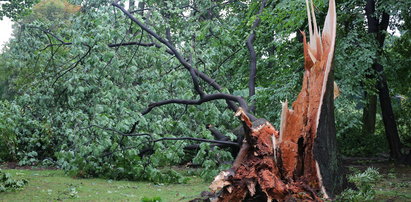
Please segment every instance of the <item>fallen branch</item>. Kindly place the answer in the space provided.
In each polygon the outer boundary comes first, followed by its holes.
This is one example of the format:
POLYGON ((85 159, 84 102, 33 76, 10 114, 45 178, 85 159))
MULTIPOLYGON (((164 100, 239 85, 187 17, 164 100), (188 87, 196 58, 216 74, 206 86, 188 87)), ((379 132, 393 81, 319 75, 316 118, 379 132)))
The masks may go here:
POLYGON ((229 138, 216 129, 213 125, 209 124, 207 124, 206 127, 212 134, 217 140, 229 140, 229 138))
POLYGON ((205 102, 222 99, 227 100, 238 102, 241 107, 245 107, 245 109, 247 109, 247 105, 244 100, 240 97, 229 94, 219 93, 214 94, 204 95, 201 99, 197 100, 193 100, 175 99, 166 100, 154 103, 149 104, 148 108, 143 111, 142 115, 148 114, 152 109, 157 107, 169 104, 176 104, 195 105, 199 105, 205 102))
MULTIPOLYGON (((112 3, 113 6, 119 8, 125 15, 139 26, 145 31, 148 33, 171 50, 176 57, 179 62, 190 72, 190 71, 194 71, 195 75, 196 75, 210 85, 215 89, 219 91, 223 90, 221 86, 215 82, 215 80, 207 76, 207 75, 200 71, 194 68, 188 63, 171 43, 160 36, 137 19, 128 11, 123 7, 119 5, 117 1, 116 1, 112 3)), ((226 99, 227 104, 231 110, 236 111, 237 111, 238 107, 231 99, 226 99)), ((247 111, 248 107, 243 99, 239 97, 245 105, 244 109, 247 111)), ((250 117, 255 120, 255 117, 251 115, 250 117)), ((151 110, 149 107, 149 110, 147 113, 151 110)))
MULTIPOLYGON (((161 48, 162 47, 158 44, 153 42, 149 43, 135 42, 126 42, 122 43, 118 43, 112 44, 108 44, 108 47, 114 48, 113 47, 131 46, 135 45, 145 47, 153 47, 153 46, 157 48, 161 48)), ((175 55, 174 54, 171 50, 167 49, 166 52, 171 55, 175 55)))
POLYGON ((58 80, 60 78, 78 66, 79 63, 91 52, 92 48, 91 46, 87 44, 82 44, 88 48, 85 54, 79 59, 71 65, 70 66, 69 68, 55 78, 54 82, 52 84, 52 88, 58 80))
POLYGON ((187 137, 181 137, 171 138, 165 137, 167 138, 162 138, 153 140, 152 142, 167 141, 185 140, 196 141, 202 142, 215 143, 228 145, 239 146, 239 144, 235 142, 227 141, 215 140, 211 140, 199 138, 187 137))

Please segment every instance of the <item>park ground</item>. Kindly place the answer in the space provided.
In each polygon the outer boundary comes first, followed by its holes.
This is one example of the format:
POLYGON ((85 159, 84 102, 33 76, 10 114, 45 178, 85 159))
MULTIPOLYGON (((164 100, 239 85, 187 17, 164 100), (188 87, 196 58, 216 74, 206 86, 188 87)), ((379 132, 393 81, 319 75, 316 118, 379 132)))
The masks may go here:
MULTIPOLYGON (((150 182, 119 181, 106 179, 82 179, 69 176, 62 170, 31 167, 16 167, 15 169, 2 165, 3 171, 12 174, 14 178, 25 178, 30 182, 21 190, 13 192, 0 193, 0 201, 69 201, 73 200, 82 201, 164 201, 187 201, 199 197, 201 192, 208 190, 209 183, 196 176, 187 176, 190 180, 185 184, 157 184, 150 182)), ((379 161, 364 159, 357 159, 351 161, 349 166, 350 170, 364 170, 368 167, 372 167, 377 168, 383 178, 375 186, 376 196, 375 201, 411 201, 411 167, 407 166, 395 165, 386 161, 379 161)))

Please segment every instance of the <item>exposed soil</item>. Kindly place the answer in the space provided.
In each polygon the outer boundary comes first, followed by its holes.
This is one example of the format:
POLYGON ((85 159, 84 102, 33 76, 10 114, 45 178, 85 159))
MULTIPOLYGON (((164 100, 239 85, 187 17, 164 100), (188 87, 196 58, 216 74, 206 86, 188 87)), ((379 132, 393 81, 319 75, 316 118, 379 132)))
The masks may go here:
POLYGON ((60 169, 56 167, 38 166, 19 166, 17 162, 5 162, 0 164, 0 169, 13 169, 30 170, 55 170, 60 169))

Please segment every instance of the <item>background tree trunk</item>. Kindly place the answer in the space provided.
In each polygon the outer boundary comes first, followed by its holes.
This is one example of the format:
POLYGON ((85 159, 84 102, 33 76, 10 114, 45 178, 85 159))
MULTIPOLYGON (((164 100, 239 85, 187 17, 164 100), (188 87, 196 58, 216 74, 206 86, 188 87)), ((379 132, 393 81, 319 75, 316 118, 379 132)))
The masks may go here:
MULTIPOLYGON (((401 161, 405 156, 401 152, 401 144, 398 132, 397 126, 392 107, 391 100, 389 93, 388 84, 386 80, 383 67, 378 61, 380 59, 385 39, 385 31, 387 30, 389 22, 389 15, 384 12, 381 16, 381 20, 379 20, 379 16, 375 16, 375 10, 376 4, 375 0, 368 0, 365 8, 368 25, 368 32, 375 35, 375 37, 378 43, 377 57, 372 67, 372 69, 377 73, 376 87, 378 91, 379 98, 385 130, 385 132, 388 142, 390 150, 390 158, 401 161)), ((375 128, 375 122, 374 125, 375 128)))
POLYGON ((383 66, 377 63, 372 66, 378 72, 379 76, 377 82, 377 87, 379 94, 379 98, 381 107, 382 115, 385 131, 389 146, 390 150, 390 157, 396 160, 402 160, 403 156, 401 152, 401 147, 402 147, 400 139, 398 133, 396 122, 393 111, 387 82, 383 72, 383 66))
POLYGON ((364 95, 366 103, 363 109, 363 121, 362 132, 364 136, 369 136, 374 134, 375 132, 376 119, 377 107, 377 95, 372 94, 369 92, 365 91, 364 95))

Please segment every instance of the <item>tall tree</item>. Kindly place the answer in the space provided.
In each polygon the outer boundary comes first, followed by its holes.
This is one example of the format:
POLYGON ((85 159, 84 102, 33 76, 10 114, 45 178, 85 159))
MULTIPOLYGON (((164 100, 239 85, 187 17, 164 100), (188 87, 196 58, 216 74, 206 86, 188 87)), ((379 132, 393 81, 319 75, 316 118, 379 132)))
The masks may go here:
MULTIPOLYGON (((374 36, 378 44, 377 57, 372 66, 372 68, 377 76, 376 85, 378 92, 385 132, 388 142, 390 150, 390 157, 396 160, 404 160, 405 156, 401 152, 402 145, 399 136, 395 117, 393 111, 388 85, 383 67, 380 61, 383 52, 383 48, 390 17, 388 13, 384 11, 380 14, 376 13, 376 0, 368 0, 365 9, 368 25, 368 32, 374 36)), ((375 96, 369 96, 369 102, 366 110, 364 110, 366 119, 364 124, 366 125, 365 129, 373 131, 375 123, 375 115, 376 111, 375 107, 376 103, 375 96)))

